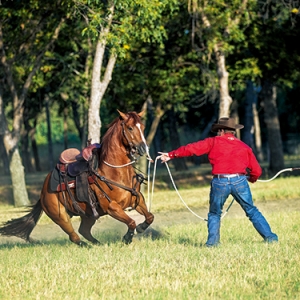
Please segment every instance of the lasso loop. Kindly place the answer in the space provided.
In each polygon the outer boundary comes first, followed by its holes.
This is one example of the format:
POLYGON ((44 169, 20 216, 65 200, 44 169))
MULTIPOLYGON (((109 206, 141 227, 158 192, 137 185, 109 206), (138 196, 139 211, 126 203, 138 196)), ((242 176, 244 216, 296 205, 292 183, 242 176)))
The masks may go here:
MULTIPOLYGON (((207 221, 207 219, 200 216, 190 209, 181 196, 177 188, 172 176, 168 165, 166 161, 165 164, 168 171, 172 184, 180 199, 187 209, 194 215, 200 219, 204 221, 207 221)), ((150 211, 151 207, 151 203, 153 198, 155 181, 156 172, 157 164, 157 160, 162 156, 157 156, 155 160, 154 167, 152 184, 151 193, 151 197, 150 194, 150 184, 148 186, 148 210, 150 211)), ((280 171, 275 175, 271 178, 267 180, 256 180, 259 182, 269 182, 273 180, 281 174, 281 173, 289 171, 300 170, 300 167, 296 167, 294 168, 290 168, 284 169, 280 171)), ((222 218, 226 215, 233 203, 235 199, 233 198, 231 202, 224 213, 221 218, 222 218)), ((150 166, 151 162, 149 160, 148 171, 148 182, 150 183, 150 166)))

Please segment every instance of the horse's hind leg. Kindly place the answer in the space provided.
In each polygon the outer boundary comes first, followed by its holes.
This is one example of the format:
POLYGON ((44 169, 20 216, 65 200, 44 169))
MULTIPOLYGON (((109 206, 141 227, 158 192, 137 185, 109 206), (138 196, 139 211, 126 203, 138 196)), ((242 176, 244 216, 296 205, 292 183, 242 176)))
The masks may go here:
POLYGON ((78 230, 81 235, 86 239, 94 244, 99 244, 99 241, 93 237, 91 233, 91 229, 95 223, 96 221, 95 219, 86 217, 87 216, 81 216, 81 221, 80 226, 78 230))
POLYGON ((80 246, 85 246, 86 244, 85 242, 81 241, 81 240, 77 233, 75 232, 71 222, 71 219, 64 206, 60 203, 55 195, 49 194, 48 195, 46 199, 46 197, 41 199, 42 201, 42 205, 43 209, 48 216, 58 225, 60 226, 63 231, 67 234, 68 234, 70 241, 80 246))

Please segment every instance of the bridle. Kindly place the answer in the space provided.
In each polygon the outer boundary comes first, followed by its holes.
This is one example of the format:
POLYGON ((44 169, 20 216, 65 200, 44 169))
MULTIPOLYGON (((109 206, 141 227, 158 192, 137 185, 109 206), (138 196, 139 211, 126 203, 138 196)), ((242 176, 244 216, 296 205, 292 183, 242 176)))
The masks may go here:
POLYGON ((129 139, 126 133, 126 131, 124 127, 125 123, 124 125, 124 122, 121 122, 122 130, 123 135, 127 141, 127 142, 129 146, 131 151, 133 149, 134 145, 129 139))
MULTIPOLYGON (((123 136, 124 136, 128 144, 130 149, 129 152, 129 157, 131 160, 130 162, 122 165, 114 165, 109 163, 105 161, 103 161, 106 165, 115 168, 120 168, 128 166, 134 164, 138 161, 138 158, 135 156, 136 150, 134 150, 135 146, 130 140, 128 137, 128 136, 124 127, 124 122, 121 122, 123 136)), ((148 152, 147 153, 147 159, 151 161, 153 161, 150 156, 148 152)))

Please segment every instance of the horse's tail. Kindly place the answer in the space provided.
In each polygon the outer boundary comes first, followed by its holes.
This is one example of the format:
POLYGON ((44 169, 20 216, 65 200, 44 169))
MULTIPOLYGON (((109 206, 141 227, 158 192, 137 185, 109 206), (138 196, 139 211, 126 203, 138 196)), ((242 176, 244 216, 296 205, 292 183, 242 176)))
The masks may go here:
POLYGON ((0 235, 9 236, 14 236, 19 237, 29 242, 31 241, 30 236, 30 235, 32 231, 36 225, 43 211, 41 205, 41 201, 39 200, 35 205, 31 206, 31 211, 30 209, 29 213, 22 217, 8 221, 1 226, 0 229, 0 235))

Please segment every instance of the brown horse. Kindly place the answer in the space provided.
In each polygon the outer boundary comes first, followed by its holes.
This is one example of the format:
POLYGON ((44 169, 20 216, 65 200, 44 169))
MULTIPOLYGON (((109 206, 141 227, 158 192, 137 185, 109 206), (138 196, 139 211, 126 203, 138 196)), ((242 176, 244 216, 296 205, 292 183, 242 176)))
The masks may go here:
POLYGON ((95 223, 97 218, 107 214, 124 223, 128 226, 128 230, 122 240, 127 244, 131 243, 135 230, 139 233, 144 232, 154 220, 153 214, 148 211, 144 197, 140 191, 140 186, 143 181, 142 176, 136 173, 133 166, 138 156, 146 155, 150 158, 148 149, 143 132, 144 132, 144 126, 141 122, 142 113, 137 114, 136 112, 123 113, 119 111, 119 116, 110 125, 105 135, 103 136, 100 147, 96 147, 91 151, 93 159, 89 158, 89 165, 92 165, 91 160, 95 166, 90 168, 89 177, 92 177, 92 181, 88 186, 89 190, 88 195, 92 194, 95 203, 92 205, 87 201, 78 201, 75 189, 68 188, 67 190, 57 191, 51 191, 50 186, 51 176, 52 172, 48 174, 44 182, 40 197, 37 203, 32 207, 28 214, 22 217, 8 221, 0 229, 0 234, 8 236, 16 236, 24 239, 30 243, 30 235, 37 223, 43 211, 58 225, 69 235, 69 239, 74 243, 78 245, 86 245, 74 230, 71 221, 71 217, 75 215, 80 216, 81 220, 80 226, 78 231, 87 240, 95 244, 100 242, 91 235, 91 228, 95 223), (130 207, 145 217, 145 221, 137 226, 136 223, 124 210, 130 207))

